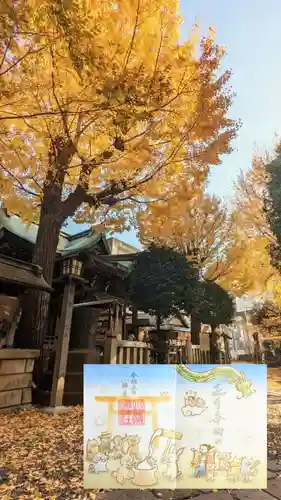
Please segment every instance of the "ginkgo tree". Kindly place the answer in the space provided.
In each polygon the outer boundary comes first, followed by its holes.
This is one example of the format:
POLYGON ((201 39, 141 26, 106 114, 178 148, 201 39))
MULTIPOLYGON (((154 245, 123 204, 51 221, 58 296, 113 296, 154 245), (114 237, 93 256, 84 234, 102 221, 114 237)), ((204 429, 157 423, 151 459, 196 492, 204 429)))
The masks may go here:
POLYGON ((175 194, 168 199, 150 203, 148 208, 139 216, 139 233, 141 242, 146 245, 150 242, 169 245, 169 247, 181 252, 199 268, 200 274, 204 275, 210 268, 214 273, 216 264, 220 258, 221 253, 224 249, 230 226, 227 210, 223 202, 217 197, 206 193, 204 183, 200 184, 183 181, 175 194))
MULTIPOLYGON (((259 237, 264 237, 271 241, 273 240, 273 234, 268 223, 264 209, 264 201, 267 190, 267 179, 266 166, 272 157, 272 155, 269 151, 261 152, 255 151, 253 157, 251 167, 246 173, 241 171, 235 184, 235 191, 234 195, 235 201, 235 207, 233 215, 235 227, 240 227, 248 237, 254 238, 259 237)), ((278 148, 277 143, 275 148, 278 148)))
POLYGON ((274 237, 274 239, 270 244, 269 248, 272 264, 278 271, 280 274, 281 270, 280 260, 281 254, 280 246, 281 240, 281 207, 280 184, 281 147, 281 143, 279 143, 275 150, 275 154, 268 163, 265 168, 266 174, 266 190, 264 198, 264 207, 267 221, 274 237))
MULTIPOLYGON (((219 72, 224 50, 215 44, 213 31, 200 41, 200 52, 198 56, 198 33, 194 29, 185 42, 180 43, 181 20, 178 0, 105 0, 98 2, 75 0, 69 2, 60 0, 26 0, 25 4, 30 14, 22 29, 19 18, 20 46, 33 43, 35 48, 11 70, 3 77, 15 81, 20 91, 16 96, 8 94, 0 103, 1 143, 1 185, 6 207, 26 220, 38 220, 39 226, 33 262, 43 267, 45 279, 51 284, 59 232, 65 221, 74 215, 78 221, 94 221, 97 213, 110 217, 118 231, 124 228, 138 204, 174 193, 184 178, 200 183, 206 178, 210 165, 220 163, 220 155, 231 151, 230 142, 236 133, 238 125, 227 116, 233 97, 228 86, 230 71, 219 72)), ((42 293, 33 298, 34 317, 30 326, 32 345, 37 346, 42 343, 43 327, 47 312, 48 299, 42 293)), ((8 7, 1 1, 3 15, 8 15, 8 7)), ((11 53, 7 41, 6 54, 11 53)))
MULTIPOLYGON (((139 232, 142 243, 146 245, 150 242, 167 245, 185 256, 194 265, 198 272, 198 276, 208 275, 209 280, 215 275, 226 246, 229 229, 229 219, 226 208, 217 197, 206 194, 204 183, 200 184, 184 180, 174 196, 151 204, 139 217, 139 232)), ((193 344, 199 344, 200 338, 201 323, 195 310, 191 311, 191 335, 193 344)))
POLYGON ((234 197, 235 202, 231 216, 231 229, 228 235, 227 251, 220 260, 215 271, 211 267, 211 272, 223 287, 229 290, 237 296, 241 296, 248 293, 261 296, 270 294, 275 303, 280 304, 281 278, 277 270, 272 266, 269 251, 270 246, 276 242, 275 238, 264 210, 264 200, 267 195, 267 181, 266 166, 275 155, 275 150, 278 150, 278 142, 273 149, 273 154, 269 152, 255 152, 250 169, 246 172, 241 172, 235 184, 234 197))

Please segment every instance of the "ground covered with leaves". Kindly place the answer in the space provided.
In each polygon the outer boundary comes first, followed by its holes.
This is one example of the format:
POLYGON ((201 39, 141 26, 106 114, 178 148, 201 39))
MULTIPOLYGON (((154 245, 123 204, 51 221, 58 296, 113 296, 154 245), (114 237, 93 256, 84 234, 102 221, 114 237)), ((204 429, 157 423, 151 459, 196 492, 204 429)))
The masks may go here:
MULTIPOLYGON (((86 492, 83 488, 83 408, 78 406, 72 408, 69 412, 55 416, 34 409, 12 413, 0 414, 0 496, 2 500, 19 499, 78 499, 94 499, 97 491, 86 492)), ((281 459, 281 404, 274 404, 268 406, 268 449, 269 457, 273 459, 281 459)))
MULTIPOLYGON (((269 458, 274 459, 281 459, 281 367, 274 368, 268 368, 268 392, 275 395, 280 394, 280 397, 276 397, 276 401, 280 401, 280 404, 268 404, 268 454, 269 458)), ((270 400, 274 401, 275 397, 269 398, 269 402, 270 400)))
POLYGON ((281 460, 281 404, 274 405, 269 405, 268 408, 268 457, 271 459, 276 459, 281 460))
POLYGON ((0 454, 1 458, 0 471, 2 478, 0 485, 0 498, 4 500, 33 498, 38 499, 44 498, 51 499, 88 499, 95 498, 94 492, 86 492, 83 488, 83 408, 74 406, 69 412, 55 416, 34 410, 0 414, 0 454))

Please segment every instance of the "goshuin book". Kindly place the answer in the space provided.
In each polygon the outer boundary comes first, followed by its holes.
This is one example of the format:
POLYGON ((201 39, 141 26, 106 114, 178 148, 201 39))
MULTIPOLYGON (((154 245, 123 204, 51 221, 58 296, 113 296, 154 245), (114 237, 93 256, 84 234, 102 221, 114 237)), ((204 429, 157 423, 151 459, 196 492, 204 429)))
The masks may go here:
POLYGON ((104 365, 84 365, 84 486, 88 489, 147 489, 151 488, 166 489, 244 489, 249 488, 262 489, 267 487, 267 369, 265 365, 104 365))

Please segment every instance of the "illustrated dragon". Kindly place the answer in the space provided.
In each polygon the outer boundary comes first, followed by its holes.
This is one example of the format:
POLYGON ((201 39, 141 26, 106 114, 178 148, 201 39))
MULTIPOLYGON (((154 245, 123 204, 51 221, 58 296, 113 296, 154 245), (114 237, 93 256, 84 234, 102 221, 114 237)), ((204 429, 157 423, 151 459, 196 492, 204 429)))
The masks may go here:
POLYGON ((228 383, 233 384, 235 388, 241 395, 236 397, 239 399, 251 396, 256 392, 250 380, 246 380, 244 372, 240 372, 233 367, 224 365, 220 366, 201 372, 197 372, 192 370, 185 365, 177 364, 175 366, 177 373, 187 380, 193 382, 197 383, 208 382, 214 380, 218 377, 224 377, 228 383))

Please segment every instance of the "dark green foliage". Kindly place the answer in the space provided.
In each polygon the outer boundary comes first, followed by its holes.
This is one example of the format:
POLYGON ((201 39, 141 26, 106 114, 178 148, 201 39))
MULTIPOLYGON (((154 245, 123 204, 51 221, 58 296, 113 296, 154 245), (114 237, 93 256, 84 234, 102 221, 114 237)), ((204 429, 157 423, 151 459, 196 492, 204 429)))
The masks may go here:
POLYGON ((197 314, 201 322, 210 325, 213 329, 220 325, 223 324, 227 325, 231 323, 235 312, 235 306, 233 297, 217 283, 208 281, 200 282, 198 299, 199 297, 199 304, 197 310, 197 314))
POLYGON ((274 160, 266 166, 266 191, 264 195, 264 208, 269 226, 276 240, 276 242, 270 244, 269 249, 272 265, 280 271, 281 271, 281 154, 278 148, 277 151, 276 149, 277 154, 274 160))
POLYGON ((186 310, 189 314, 197 288, 198 283, 195 270, 184 255, 169 248, 152 245, 146 250, 139 253, 136 261, 130 275, 130 297, 132 302, 138 309, 150 314, 158 316, 163 319, 173 314, 178 310, 186 310))

